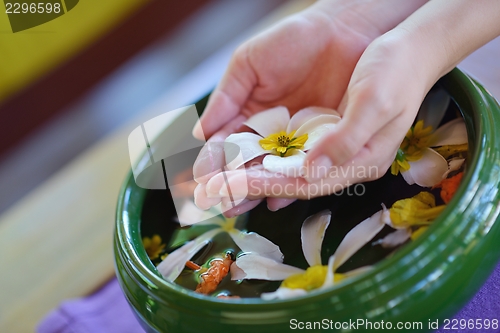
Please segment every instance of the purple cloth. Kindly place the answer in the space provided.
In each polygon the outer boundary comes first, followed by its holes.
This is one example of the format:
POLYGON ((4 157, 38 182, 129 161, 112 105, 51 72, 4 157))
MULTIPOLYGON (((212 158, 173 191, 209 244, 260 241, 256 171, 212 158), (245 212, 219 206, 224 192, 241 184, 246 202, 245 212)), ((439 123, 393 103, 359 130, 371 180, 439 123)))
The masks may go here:
MULTIPOLYGON (((46 316, 40 324, 37 331, 39 333, 144 333, 132 312, 120 288, 116 279, 113 279, 101 289, 89 297, 66 301, 46 316)), ((500 263, 487 281, 473 298, 454 318, 459 319, 500 319, 500 263)), ((437 333, 470 332, 482 332, 491 333, 500 331, 499 329, 449 330, 440 329, 437 333)))
POLYGON ((39 325, 37 329, 37 333, 140 333, 144 333, 144 331, 136 319, 123 294, 116 278, 114 278, 94 294, 90 296, 83 298, 65 301, 61 305, 46 316, 39 325))

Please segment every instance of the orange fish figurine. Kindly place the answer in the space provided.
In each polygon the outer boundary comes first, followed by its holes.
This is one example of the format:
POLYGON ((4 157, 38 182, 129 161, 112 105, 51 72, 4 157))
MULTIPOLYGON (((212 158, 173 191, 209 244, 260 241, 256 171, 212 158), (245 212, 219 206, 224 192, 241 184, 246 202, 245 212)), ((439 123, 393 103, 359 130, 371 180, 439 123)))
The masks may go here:
POLYGON ((200 276, 201 280, 197 287, 195 291, 196 292, 204 294, 209 294, 215 291, 222 280, 226 277, 229 272, 231 264, 233 263, 235 259, 233 254, 229 251, 223 259, 215 259, 210 262, 210 268, 204 273, 200 276))

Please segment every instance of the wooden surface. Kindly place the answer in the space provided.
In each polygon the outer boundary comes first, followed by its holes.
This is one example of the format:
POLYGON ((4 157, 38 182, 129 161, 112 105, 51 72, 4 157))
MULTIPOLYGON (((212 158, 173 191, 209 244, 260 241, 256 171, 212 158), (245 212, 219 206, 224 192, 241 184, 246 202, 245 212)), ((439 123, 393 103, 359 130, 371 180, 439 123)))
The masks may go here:
MULTIPOLYGON (((144 121, 164 112, 192 103, 209 91, 219 79, 237 43, 231 43, 196 68, 147 110, 141 116, 86 151, 10 209, 0 216, 0 266, 2 270, 0 277, 0 327, 2 332, 16 333, 21 332, 33 332, 40 319, 63 300, 88 294, 101 285, 113 275, 112 239, 116 201, 119 189, 129 169, 130 164, 127 147, 127 135, 144 121)), ((310 1, 298 0, 290 2, 268 16, 247 34, 251 34, 283 17, 308 5, 310 1)))

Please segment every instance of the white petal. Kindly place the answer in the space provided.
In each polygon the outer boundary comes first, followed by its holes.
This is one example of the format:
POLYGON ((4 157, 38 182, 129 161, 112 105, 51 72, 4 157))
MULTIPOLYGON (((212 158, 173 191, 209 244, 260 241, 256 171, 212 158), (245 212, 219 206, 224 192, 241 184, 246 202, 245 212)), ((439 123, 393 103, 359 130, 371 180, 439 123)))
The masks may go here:
POLYGON ((442 89, 438 89, 432 91, 428 93, 423 102, 420 108, 418 113, 417 120, 424 120, 424 127, 431 126, 435 129, 438 127, 448 107, 450 102, 450 98, 447 92, 442 89))
POLYGON ((331 216, 331 212, 327 209, 307 218, 303 223, 301 229, 301 239, 303 252, 307 262, 308 262, 309 266, 321 265, 321 249, 326 230, 330 224, 331 216))
POLYGON ((279 106, 265 111, 260 112, 249 118, 244 124, 249 127, 262 136, 266 137, 272 134, 277 133, 281 131, 285 131, 290 120, 290 116, 289 112, 287 108, 283 106, 279 106))
POLYGON ((325 280, 323 284, 320 288, 323 289, 328 288, 334 285, 334 270, 335 256, 333 255, 329 257, 328 264, 328 269, 326 277, 325 275, 325 280))
POLYGON ((415 181, 412 176, 410 172, 405 171, 401 171, 401 174, 405 180, 409 185, 411 185, 415 184, 415 181))
POLYGON ((411 230, 407 228, 403 228, 405 229, 399 229, 387 235, 382 239, 375 242, 372 244, 375 245, 380 244, 382 247, 387 248, 392 248, 404 243, 405 242, 411 237, 411 230))
POLYGON ((287 128, 287 134, 294 130, 296 130, 309 120, 316 117, 320 115, 332 115, 340 117, 339 113, 333 109, 322 107, 308 107, 299 111, 295 114, 291 118, 287 128))
POLYGON ((457 145, 464 144, 468 142, 467 132, 464 120, 461 118, 457 118, 445 124, 437 129, 433 134, 433 139, 431 145, 432 147, 436 147, 446 145, 457 145))
POLYGON ((361 274, 369 271, 373 269, 373 266, 365 266, 352 270, 348 272, 343 273, 343 274, 345 277, 346 278, 350 278, 361 274))
POLYGON ((311 119, 304 124, 299 128, 295 134, 296 137, 308 133, 308 139, 304 146, 304 150, 308 150, 312 148, 316 143, 319 140, 325 135, 333 129, 341 118, 337 116, 333 115, 321 115, 311 119))
POLYGON ((193 240, 185 244, 181 247, 169 254, 167 256, 157 267, 158 270, 166 280, 173 281, 178 277, 184 268, 185 264, 215 236, 223 230, 219 228, 217 228, 206 232, 193 240))
POLYGON ((448 161, 448 170, 443 174, 442 179, 447 178, 448 174, 453 171, 459 170, 465 161, 465 159, 460 159, 456 158, 458 159, 453 159, 448 161))
POLYGON ((283 299, 287 299, 295 297, 303 296, 307 294, 307 291, 303 289, 298 288, 296 289, 292 289, 283 287, 279 287, 275 292, 263 293, 261 294, 261 298, 265 300, 283 299))
POLYGON ((257 255, 250 254, 246 254, 239 256, 231 267, 231 280, 250 279, 258 279, 276 281, 283 280, 292 275, 303 273, 303 270, 296 267, 284 264, 268 258, 257 255), (233 265, 236 267, 233 272, 233 265))
POLYGON ((257 157, 270 152, 263 149, 259 143, 262 137, 253 133, 245 132, 241 133, 232 134, 226 138, 224 147, 227 166, 230 170, 236 169, 245 163, 257 157))
POLYGON ((250 253, 271 259, 278 262, 282 262, 284 257, 278 246, 266 238, 258 234, 253 232, 247 233, 233 230, 229 234, 238 247, 244 252, 250 253))
POLYGON ((335 258, 334 270, 335 270, 351 257, 355 253, 372 239, 384 226, 384 210, 382 210, 361 222, 348 233, 341 242, 334 254, 335 258))
POLYGON ((293 155, 285 157, 281 157, 276 155, 267 155, 263 160, 263 165, 265 169, 271 172, 276 173, 282 174, 288 177, 301 177, 301 173, 304 162, 306 155, 303 151, 296 149, 293 150, 293 155))
POLYGON ((407 171, 401 173, 405 176, 405 173, 409 173, 411 177, 415 183, 423 187, 431 187, 437 184, 442 180, 444 175, 448 169, 448 164, 444 158, 434 150, 429 148, 425 149, 422 157, 418 161, 409 162, 411 168, 407 171))

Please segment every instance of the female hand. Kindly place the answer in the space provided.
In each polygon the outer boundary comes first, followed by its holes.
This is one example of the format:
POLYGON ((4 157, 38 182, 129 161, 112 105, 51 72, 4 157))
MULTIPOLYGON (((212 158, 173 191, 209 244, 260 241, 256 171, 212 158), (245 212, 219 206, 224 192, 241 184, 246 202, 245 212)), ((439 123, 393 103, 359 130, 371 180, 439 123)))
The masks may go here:
MULTIPOLYGON (((322 106, 337 109, 344 94, 354 69, 361 55, 369 44, 376 38, 392 28, 425 2, 421 0, 408 1, 403 5, 394 0, 387 0, 370 3, 362 1, 336 1, 329 0, 318 2, 305 11, 289 18, 278 25, 243 44, 235 53, 224 77, 213 93, 205 111, 193 133, 198 138, 210 137, 209 144, 200 154, 194 168, 195 179, 200 183, 195 194, 197 204, 202 208, 207 208, 221 201, 221 197, 216 194, 214 189, 207 189, 207 183, 224 165, 222 149, 213 143, 223 141, 230 134, 240 130, 241 124, 251 115, 277 105, 285 105, 293 113, 306 106, 322 106)), ((251 200, 227 212, 229 216, 252 208, 261 201, 251 200)), ((282 200, 270 199, 267 204, 272 211, 289 204, 292 200, 282 200)), ((340 139, 339 145, 348 145, 349 138, 345 137, 340 139)), ((256 196, 252 196, 247 199, 262 198, 268 196, 263 194, 256 196)), ((289 197, 296 196, 296 192, 289 197)))

